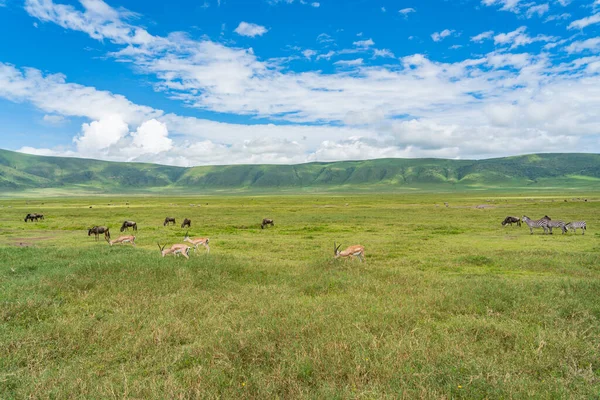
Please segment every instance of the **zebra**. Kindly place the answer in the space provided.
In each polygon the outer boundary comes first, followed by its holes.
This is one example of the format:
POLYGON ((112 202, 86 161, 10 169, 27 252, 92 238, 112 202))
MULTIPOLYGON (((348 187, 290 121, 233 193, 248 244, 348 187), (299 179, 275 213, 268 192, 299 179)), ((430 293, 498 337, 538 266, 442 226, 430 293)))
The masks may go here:
POLYGON ((567 232, 569 229, 573 229, 573 232, 576 233, 576 229, 580 228, 581 230, 582 228, 582 235, 586 234, 585 233, 586 227, 586 222, 584 221, 572 221, 574 222, 569 222, 566 226, 567 232))
POLYGON ((547 225, 550 221, 547 219, 543 218, 539 220, 532 220, 528 217, 527 216, 523 216, 521 221, 525 222, 530 229, 530 232, 533 236, 533 228, 543 228, 544 230, 544 234, 546 234, 548 229, 547 225))
POLYGON ((561 228, 563 235, 566 231, 567 233, 566 223, 562 221, 558 220, 547 220, 547 227, 549 230, 550 234, 553 234, 552 231, 553 228, 561 228))

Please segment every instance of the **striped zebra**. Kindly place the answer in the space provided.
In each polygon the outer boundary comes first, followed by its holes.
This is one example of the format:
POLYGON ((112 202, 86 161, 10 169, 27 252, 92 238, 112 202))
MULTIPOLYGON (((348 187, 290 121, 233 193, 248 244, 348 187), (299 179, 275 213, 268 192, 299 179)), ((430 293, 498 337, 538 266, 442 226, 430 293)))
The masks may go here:
POLYGON ((582 228, 582 235, 586 234, 585 233, 586 227, 586 222, 584 221, 573 221, 575 222, 570 222, 567 224, 566 225, 566 230, 573 229, 573 232, 576 233, 576 229, 580 228, 581 230, 582 228))
POLYGON ((544 233, 546 234, 548 229, 547 226, 548 222, 550 222, 547 218, 543 218, 539 220, 532 220, 528 217, 527 216, 523 216, 521 221, 525 222, 530 229, 530 233, 533 234, 533 228, 542 228, 544 229, 544 233))
POLYGON ((565 221, 557 220, 546 220, 547 222, 547 227, 549 230, 550 234, 553 234, 552 231, 553 228, 560 228, 563 234, 568 231, 567 230, 565 221))

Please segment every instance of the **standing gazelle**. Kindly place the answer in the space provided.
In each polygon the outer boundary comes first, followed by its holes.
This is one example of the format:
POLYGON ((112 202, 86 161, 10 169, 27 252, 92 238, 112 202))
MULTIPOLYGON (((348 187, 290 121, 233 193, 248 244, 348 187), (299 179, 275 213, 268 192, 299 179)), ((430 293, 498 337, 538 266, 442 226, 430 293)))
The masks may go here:
POLYGON ((161 252, 162 257, 164 257, 168 254, 173 254, 177 257, 180 253, 181 254, 187 259, 189 259, 189 252, 190 248, 188 245, 184 244, 176 244, 172 245, 169 249, 165 250, 164 247, 165 249, 166 244, 161 247, 159 243, 157 243, 159 248, 161 252))
POLYGON ((343 251, 340 252, 339 249, 341 245, 337 245, 334 241, 334 258, 345 257, 349 257, 351 258, 358 257, 361 262, 363 261, 365 255, 364 252, 364 246, 360 245, 356 245, 350 246, 343 251))
POLYGON ((135 248, 135 239, 136 237, 132 235, 128 235, 126 236, 121 236, 114 240, 110 240, 107 238, 105 238, 107 242, 108 242, 110 246, 117 243, 131 243, 135 248))
POLYGON ((206 248, 207 252, 207 255, 210 251, 209 242, 209 238, 197 238, 191 239, 188 234, 188 232, 186 232, 186 234, 184 238, 184 242, 188 242, 192 244, 194 247, 194 251, 195 253, 198 249, 198 245, 202 245, 206 248))

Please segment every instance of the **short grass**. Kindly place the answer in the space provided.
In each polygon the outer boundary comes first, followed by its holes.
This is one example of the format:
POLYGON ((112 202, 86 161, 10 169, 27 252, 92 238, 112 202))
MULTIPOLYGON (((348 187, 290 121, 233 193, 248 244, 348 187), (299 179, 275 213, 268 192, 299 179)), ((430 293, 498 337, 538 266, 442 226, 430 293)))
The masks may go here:
POLYGON ((600 391, 600 193, 571 195, 459 194, 405 194, 203 197, 188 198, 106 197, 25 201, 16 199, 0 201, 0 398, 408 398, 597 398, 600 391), (186 232, 179 227, 162 227, 166 215, 192 219, 191 235, 211 237, 211 255, 197 254, 187 261, 181 257, 161 258, 156 243, 179 243, 186 232), (587 235, 529 233, 529 229, 499 225, 506 215, 538 217, 548 214, 555 219, 588 221, 587 235), (123 219, 138 221, 137 247, 108 245, 87 236, 86 229, 95 224, 109 224, 114 238, 123 219), (365 246, 367 262, 332 260, 334 240, 345 246, 358 243, 365 246), (37 223, 23 223, 26 212, 44 212, 46 219, 37 223), (275 228, 260 229, 260 222, 265 216, 275 219, 275 228))

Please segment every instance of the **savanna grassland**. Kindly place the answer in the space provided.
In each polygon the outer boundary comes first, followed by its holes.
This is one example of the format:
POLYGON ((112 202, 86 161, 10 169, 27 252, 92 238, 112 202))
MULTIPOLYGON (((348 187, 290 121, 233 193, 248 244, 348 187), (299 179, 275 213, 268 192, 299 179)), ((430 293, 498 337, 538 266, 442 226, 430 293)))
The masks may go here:
POLYGON ((408 194, 194 197, 105 197, 68 199, 0 200, 0 398, 510 398, 598 398, 600 388, 600 193, 537 196, 470 192, 461 194, 408 194), (538 217, 548 214, 554 219, 588 221, 587 233, 543 235, 540 229, 530 236, 528 227, 502 227, 500 223, 507 215, 538 217), (156 243, 181 243, 185 231, 178 227, 183 217, 192 218, 191 236, 210 236, 211 252, 184 257, 161 257, 156 243), (126 245, 112 247, 87 235, 87 227, 108 224, 114 239, 124 219, 138 222, 137 248, 126 245), (346 245, 361 244, 366 247, 366 262, 333 260, 333 241, 346 245), (44 212, 46 220, 35 223, 22 222, 26 212, 44 212), (275 228, 259 229, 263 217, 274 218, 275 228), (177 227, 162 227, 166 215, 177 217, 177 227))

